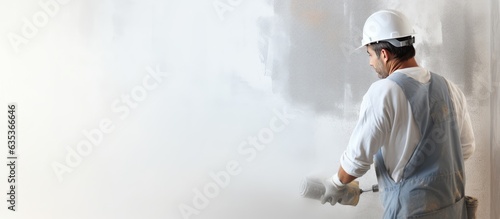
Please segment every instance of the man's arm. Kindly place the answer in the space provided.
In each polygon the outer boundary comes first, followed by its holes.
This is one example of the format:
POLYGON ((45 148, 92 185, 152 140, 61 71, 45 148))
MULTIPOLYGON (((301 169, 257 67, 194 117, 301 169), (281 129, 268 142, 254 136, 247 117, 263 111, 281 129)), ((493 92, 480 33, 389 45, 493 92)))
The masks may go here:
POLYGON ((475 149, 475 142, 474 133, 473 133, 471 121, 467 110, 465 109, 463 125, 460 135, 460 138, 462 150, 464 161, 466 160, 474 153, 475 149))
MULTIPOLYGON (((351 136, 349 143, 341 158, 338 173, 331 177, 324 180, 325 192, 321 199, 322 203, 328 202, 333 205, 338 202, 344 205, 357 205, 361 191, 358 184, 354 179, 362 176, 368 171, 373 161, 373 156, 379 151, 385 140, 390 132, 391 122, 391 117, 388 115, 393 115, 391 109, 395 109, 392 105, 395 98, 393 96, 399 94, 399 90, 391 89, 387 89, 387 83, 394 83, 382 81, 373 84, 363 98, 360 109, 360 116, 351 136)), ((393 87, 399 88, 394 84, 393 87)))
POLYGON ((459 129, 460 139, 464 161, 468 159, 475 151, 475 139, 473 131, 472 124, 469 114, 468 110, 468 106, 466 98, 462 91, 453 83, 447 80, 448 86, 454 105, 456 112, 456 116, 457 116, 456 120, 459 129))
POLYGON ((351 182, 357 178, 358 177, 355 177, 350 175, 346 172, 345 171, 342 167, 341 165, 339 168, 338 175, 339 179, 342 184, 347 184, 351 182))

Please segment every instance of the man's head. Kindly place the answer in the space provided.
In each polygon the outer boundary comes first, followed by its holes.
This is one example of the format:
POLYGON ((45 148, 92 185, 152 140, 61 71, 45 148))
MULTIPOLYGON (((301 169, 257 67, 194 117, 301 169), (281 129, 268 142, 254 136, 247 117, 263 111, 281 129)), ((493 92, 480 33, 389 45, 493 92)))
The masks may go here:
MULTIPOLYGON (((401 47, 397 47, 388 42, 381 41, 377 43, 373 43, 366 46, 367 48, 367 52, 369 55, 369 64, 374 68, 377 73, 379 78, 386 78, 391 72, 391 67, 407 61, 414 58, 415 54, 415 50, 413 45, 405 46, 401 47)), ((396 40, 406 41, 408 37, 404 37, 396 40)))
POLYGON ((407 18, 400 12, 392 10, 381 10, 373 14, 366 20, 363 31, 362 47, 366 46, 368 50, 367 51, 370 56, 370 65, 374 67, 380 78, 385 78, 396 69, 400 67, 402 62, 403 63, 410 61, 414 62, 415 50, 413 46, 414 40, 414 32, 407 18))

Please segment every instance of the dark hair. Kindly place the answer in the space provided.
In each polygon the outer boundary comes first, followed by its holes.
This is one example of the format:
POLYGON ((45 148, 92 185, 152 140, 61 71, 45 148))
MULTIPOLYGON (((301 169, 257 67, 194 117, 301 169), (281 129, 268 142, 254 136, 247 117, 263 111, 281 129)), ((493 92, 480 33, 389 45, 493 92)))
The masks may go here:
MULTIPOLYGON (((389 52, 394 55, 395 58, 401 61, 405 61, 415 56, 415 49, 412 45, 400 47, 396 47, 391 44, 391 43, 384 41, 379 41, 381 42, 370 44, 370 45, 375 52, 377 56, 378 57, 379 57, 382 49, 386 49, 389 52)), ((405 37, 401 38, 396 39, 402 41, 409 39, 409 37, 405 37)))

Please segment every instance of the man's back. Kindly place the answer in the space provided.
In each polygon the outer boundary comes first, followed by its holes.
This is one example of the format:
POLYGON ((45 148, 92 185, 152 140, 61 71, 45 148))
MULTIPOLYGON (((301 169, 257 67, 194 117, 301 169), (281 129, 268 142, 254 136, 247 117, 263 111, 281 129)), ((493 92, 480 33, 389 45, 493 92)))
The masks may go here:
POLYGON ((448 218, 466 218, 467 214, 464 202, 465 196, 465 185, 464 162, 460 140, 460 132, 457 123, 455 107, 451 99, 447 83, 444 78, 436 74, 432 74, 429 83, 422 83, 402 73, 395 72, 386 79, 394 81, 403 91, 412 109, 413 118, 419 129, 421 135, 420 139, 404 169, 401 181, 395 183, 390 177, 381 151, 376 155, 375 164, 385 211, 384 218, 409 218, 416 217, 429 219, 448 218))
MULTIPOLYGON (((372 84, 363 99, 359 120, 350 140, 349 145, 341 160, 342 165, 349 173, 349 167, 356 168, 362 166, 365 173, 369 168, 373 157, 380 147, 387 169, 393 180, 397 182, 402 178, 403 170, 411 156, 421 136, 416 121, 414 120, 411 107, 402 89, 393 80, 383 79, 372 84)), ((470 123, 470 119, 467 112, 465 98, 462 92, 452 83, 447 81, 450 97, 454 105, 457 116, 456 120, 460 133, 460 137, 464 159, 468 159, 474 150, 474 138, 470 123)), ((413 68, 401 69, 394 72, 404 74, 417 81, 424 84, 429 82, 430 78, 430 72, 420 67, 413 68)))

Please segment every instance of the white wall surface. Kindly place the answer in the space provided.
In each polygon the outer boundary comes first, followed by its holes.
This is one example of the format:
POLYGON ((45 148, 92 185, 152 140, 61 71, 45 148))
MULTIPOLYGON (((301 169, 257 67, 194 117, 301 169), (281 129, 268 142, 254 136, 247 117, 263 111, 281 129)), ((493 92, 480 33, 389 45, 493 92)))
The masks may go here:
POLYGON ((492 121, 492 136, 491 140, 492 144, 491 157, 492 166, 491 175, 492 179, 491 188, 492 192, 491 201, 491 218, 500 219, 500 210, 498 207, 500 203, 500 175, 498 170, 500 169, 500 62, 499 58, 500 50, 500 28, 500 1, 492 1, 491 14, 492 32, 491 37, 492 41, 491 48, 492 59, 491 63, 492 79, 491 113, 492 121))
MULTIPOLYGON (((480 198, 479 218, 488 218, 495 213, 490 208, 490 159, 492 131, 490 97, 493 92, 491 83, 491 30, 490 1, 461 1, 427 0, 415 2, 383 1, 361 2, 345 1, 195 0, 171 1, 149 0, 86 0, 34 0, 12 1, 0 0, 0 107, 7 116, 7 103, 16 102, 18 106, 18 171, 17 212, 7 211, 7 203, 0 207, 0 218, 197 218, 201 219, 242 218, 380 218, 383 210, 376 194, 364 193, 358 206, 324 206, 299 196, 300 179, 314 171, 330 175, 337 171, 340 156, 346 145, 357 118, 362 95, 377 78, 363 50, 357 50, 364 21, 371 13, 384 8, 397 9, 407 14, 417 30, 417 59, 421 65, 450 79, 463 89, 468 99, 477 141, 477 151, 466 164, 468 194, 480 198)), ((7 191, 8 166, 0 165, 0 191, 7 191)), ((372 169, 359 183, 366 189, 377 181, 372 169)), ((0 120, 1 133, 7 133, 6 120, 0 120)), ((0 159, 7 159, 5 148, 0 151, 0 159)), ((6 135, 0 134, 1 141, 6 142, 6 135)))

